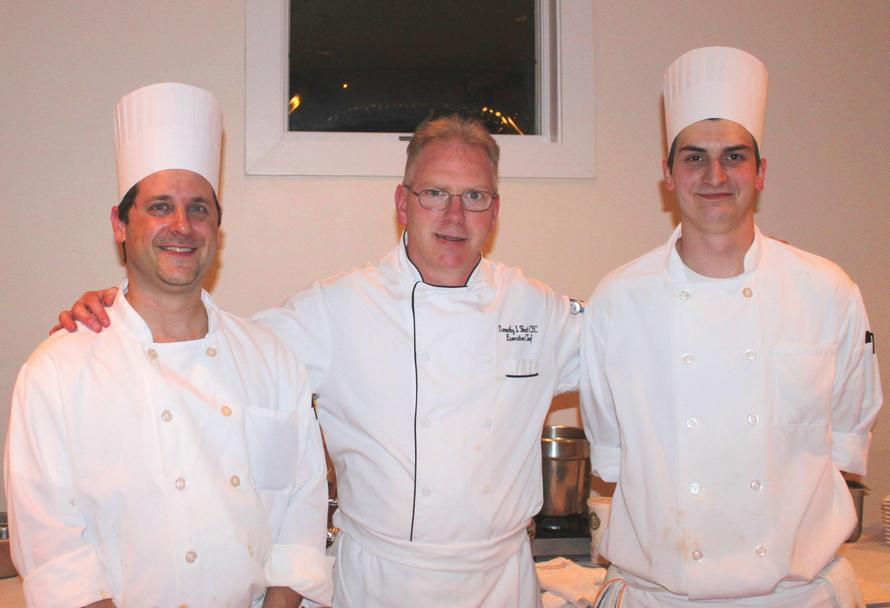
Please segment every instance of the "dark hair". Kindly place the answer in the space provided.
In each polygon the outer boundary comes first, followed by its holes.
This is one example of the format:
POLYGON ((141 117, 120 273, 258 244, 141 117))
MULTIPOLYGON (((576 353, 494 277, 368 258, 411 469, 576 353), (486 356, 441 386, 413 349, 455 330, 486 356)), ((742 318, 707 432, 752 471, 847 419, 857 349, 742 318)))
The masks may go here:
MULTIPOLYGON (((121 200, 118 206, 118 217, 124 224, 128 223, 129 213, 137 197, 139 188, 139 182, 136 182, 127 192, 121 200)), ((217 226, 221 225, 222 211, 215 191, 211 188, 213 195, 213 199, 218 215, 217 222, 217 226)))
POLYGON ((498 172, 499 154, 499 146, 485 127, 479 120, 472 118, 467 118, 454 114, 447 116, 425 120, 418 125, 407 147, 407 158, 405 170, 405 181, 410 181, 410 176, 415 162, 424 148, 430 144, 439 141, 451 142, 456 141, 469 146, 477 146, 482 149, 489 161, 496 178, 498 172))
MULTIPOLYGON (((676 145, 679 134, 671 144, 667 160, 668 169, 672 171, 676 145)), ((756 169, 759 171, 761 163, 761 158, 758 144, 755 138, 752 136, 753 147, 754 155, 755 155, 756 169)), ((717 117, 706 119, 709 120, 721 120, 717 117)))

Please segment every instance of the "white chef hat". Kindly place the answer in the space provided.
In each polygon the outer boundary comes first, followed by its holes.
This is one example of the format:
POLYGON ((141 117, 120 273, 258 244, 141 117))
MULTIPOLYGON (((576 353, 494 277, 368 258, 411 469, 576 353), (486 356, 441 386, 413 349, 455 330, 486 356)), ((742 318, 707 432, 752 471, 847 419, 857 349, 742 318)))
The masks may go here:
POLYGON ((762 146, 763 127, 767 92, 767 71, 762 62, 752 55, 739 49, 727 47, 704 47, 689 51, 675 60, 665 72, 663 90, 667 140, 669 148, 680 131, 691 124, 708 118, 723 118, 739 123, 749 131, 758 145, 762 146))
POLYGON ((200 88, 180 83, 157 83, 137 89, 120 99, 114 110, 115 142, 119 198, 123 198, 130 188, 148 175, 166 169, 186 169, 202 175, 217 193, 219 179, 222 127, 221 105, 212 94, 200 88))

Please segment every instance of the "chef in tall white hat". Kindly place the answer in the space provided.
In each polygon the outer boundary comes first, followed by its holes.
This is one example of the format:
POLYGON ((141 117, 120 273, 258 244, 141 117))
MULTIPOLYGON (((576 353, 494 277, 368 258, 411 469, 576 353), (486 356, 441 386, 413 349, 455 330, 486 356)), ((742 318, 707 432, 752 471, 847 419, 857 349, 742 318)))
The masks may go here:
POLYGON ((755 202, 764 185, 766 162, 762 157, 767 72, 760 60, 737 48, 711 47, 688 51, 667 68, 663 87, 668 154, 662 165, 666 187, 676 199, 680 222, 668 242, 606 276, 596 288, 588 305, 582 342, 582 415, 592 443, 591 463, 597 476, 617 484, 602 553, 613 563, 603 599, 625 606, 734 605, 783 607, 862 606, 852 567, 836 553, 856 525, 856 514, 841 471, 865 474, 871 427, 882 401, 873 337, 857 286, 836 264, 763 235, 754 222, 755 202))
POLYGON ((219 310, 200 285, 216 254, 221 211, 217 200, 222 124, 220 105, 210 93, 186 84, 164 83, 141 88, 122 98, 114 112, 120 201, 111 211, 114 239, 125 246, 127 276, 108 311, 110 326, 103 334, 58 332, 40 345, 23 366, 15 388, 7 441, 6 478, 13 555, 29 606, 298 606, 304 596, 325 605, 332 595, 330 564, 324 553, 327 505, 326 472, 318 424, 311 412, 306 369, 269 330, 219 310))

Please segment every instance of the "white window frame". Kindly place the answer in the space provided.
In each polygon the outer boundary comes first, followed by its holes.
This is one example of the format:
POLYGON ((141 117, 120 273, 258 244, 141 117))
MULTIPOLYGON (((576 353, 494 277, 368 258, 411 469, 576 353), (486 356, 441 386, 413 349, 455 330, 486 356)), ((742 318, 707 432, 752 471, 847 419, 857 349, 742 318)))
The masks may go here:
MULTIPOLYGON (((289 25, 289 0, 246 0, 246 173, 251 175, 348 176, 402 176, 407 134, 299 132, 288 131, 287 120, 289 25)), ((557 56, 551 59, 544 48, 541 65, 555 67, 550 84, 556 95, 542 95, 541 135, 524 136, 494 135, 501 148, 500 177, 537 178, 594 178, 594 173, 593 0, 555 0, 553 14, 556 24, 548 23, 549 11, 544 11, 542 29, 555 32, 557 56), (555 99, 556 108, 549 108, 547 99, 555 99)))

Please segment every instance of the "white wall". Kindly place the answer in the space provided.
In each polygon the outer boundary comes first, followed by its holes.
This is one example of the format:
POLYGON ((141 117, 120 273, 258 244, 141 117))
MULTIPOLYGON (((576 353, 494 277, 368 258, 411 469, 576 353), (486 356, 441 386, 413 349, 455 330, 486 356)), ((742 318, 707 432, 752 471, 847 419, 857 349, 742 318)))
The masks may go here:
MULTIPOLYGON (((391 179, 255 178, 244 175, 244 4, 237 0, 86 0, 81 2, 7 0, 0 4, 0 193, 0 269, 0 316, 3 320, 0 389, 5 403, 19 366, 54 321, 55 315, 83 290, 113 284, 122 277, 106 216, 115 199, 111 112, 119 96, 150 81, 179 80, 212 90, 223 103, 227 136, 222 190, 225 242, 214 293, 223 307, 243 315, 277 302, 313 279, 377 258, 396 241, 391 179)), ((595 2, 595 56, 597 177, 594 181, 518 180, 502 182, 503 203, 499 230, 490 256, 523 268, 571 296, 586 297, 604 272, 665 240, 673 224, 660 188, 660 161, 664 147, 660 114, 660 84, 665 65, 688 48, 712 44, 739 46, 762 58, 771 73, 764 152, 771 162, 758 220, 765 231, 841 263, 861 286, 877 337, 879 355, 889 355, 883 341, 890 336, 890 283, 885 275, 890 256, 888 204, 890 155, 887 100, 890 95, 890 3, 882 1, 628 1, 595 2)), ((872 452, 866 520, 878 520, 878 500, 890 492, 890 423, 879 421, 872 452)), ((7 405, 0 408, 4 437, 7 405)), ((566 409, 560 419, 573 419, 575 413, 566 409)))

